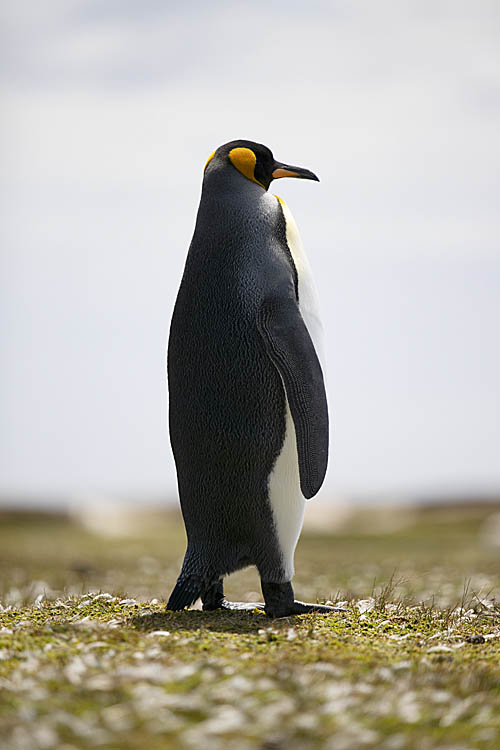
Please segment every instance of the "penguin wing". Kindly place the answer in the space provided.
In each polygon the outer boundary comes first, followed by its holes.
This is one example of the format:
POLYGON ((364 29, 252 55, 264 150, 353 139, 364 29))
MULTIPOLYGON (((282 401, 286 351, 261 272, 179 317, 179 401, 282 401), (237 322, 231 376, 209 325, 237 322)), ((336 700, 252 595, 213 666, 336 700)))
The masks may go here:
POLYGON ((275 298, 266 300, 260 308, 258 318, 258 327, 266 348, 267 353, 280 374, 283 381, 295 427, 301 491, 305 498, 309 499, 317 493, 321 486, 325 477, 328 459, 328 409, 322 369, 312 341, 297 304, 293 298, 275 298))

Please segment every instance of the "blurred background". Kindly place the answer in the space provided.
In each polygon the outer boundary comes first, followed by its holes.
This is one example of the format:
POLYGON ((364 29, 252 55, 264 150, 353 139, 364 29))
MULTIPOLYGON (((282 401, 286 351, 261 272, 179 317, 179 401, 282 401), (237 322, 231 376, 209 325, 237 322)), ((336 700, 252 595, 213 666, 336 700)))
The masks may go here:
POLYGON ((315 170, 322 180, 316 184, 282 180, 276 188, 294 213, 317 280, 325 323, 333 444, 329 474, 317 508, 500 498, 500 211, 500 5, 495 1, 394 0, 224 3, 115 0, 18 0, 1 3, 1 100, 1 422, 0 501, 4 507, 83 508, 105 503, 152 505, 177 503, 175 473, 168 440, 164 358, 169 322, 195 220, 205 159, 219 145, 236 137, 265 142, 279 159, 315 170))

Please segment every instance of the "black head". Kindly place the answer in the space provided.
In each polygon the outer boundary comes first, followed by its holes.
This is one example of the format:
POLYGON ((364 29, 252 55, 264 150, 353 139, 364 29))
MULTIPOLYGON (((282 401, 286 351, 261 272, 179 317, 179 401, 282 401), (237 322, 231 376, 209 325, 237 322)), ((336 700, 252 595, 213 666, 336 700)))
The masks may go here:
POLYGON ((306 169, 285 164, 275 160, 270 149, 261 144, 246 140, 235 140, 221 146, 210 156, 205 165, 205 173, 216 167, 220 169, 236 169, 248 179, 267 190, 272 180, 284 177, 293 177, 318 181, 318 177, 312 172, 306 169))

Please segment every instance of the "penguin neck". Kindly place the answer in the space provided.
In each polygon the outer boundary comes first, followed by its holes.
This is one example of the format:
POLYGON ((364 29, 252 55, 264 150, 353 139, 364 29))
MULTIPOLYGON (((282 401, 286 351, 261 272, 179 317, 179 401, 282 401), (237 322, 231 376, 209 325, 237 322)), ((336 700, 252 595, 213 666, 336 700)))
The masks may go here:
POLYGON ((204 178, 200 205, 214 202, 220 205, 226 203, 230 210, 234 210, 235 205, 248 207, 250 209, 257 207, 267 193, 263 187, 245 177, 234 168, 226 168, 221 170, 211 170, 204 178))
POLYGON ((190 262, 201 263, 197 258, 210 259, 211 263, 220 261, 223 265, 232 266, 236 263, 240 268, 255 265, 258 257, 265 257, 269 250, 269 243, 262 239, 271 237, 279 213, 277 200, 261 187, 233 170, 228 175, 226 169, 223 174, 212 171, 212 174, 204 180, 195 229, 189 253, 190 262))

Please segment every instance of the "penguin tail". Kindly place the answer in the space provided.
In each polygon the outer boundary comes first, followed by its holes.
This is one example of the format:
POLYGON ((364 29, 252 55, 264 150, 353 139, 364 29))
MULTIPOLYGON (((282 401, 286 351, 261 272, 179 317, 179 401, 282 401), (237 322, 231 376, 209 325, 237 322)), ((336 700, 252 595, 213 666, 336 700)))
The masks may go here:
POLYGON ((188 576, 183 578, 179 578, 169 598, 166 608, 167 610, 176 611, 181 610, 191 605, 201 596, 203 588, 203 584, 201 580, 198 576, 188 576))

